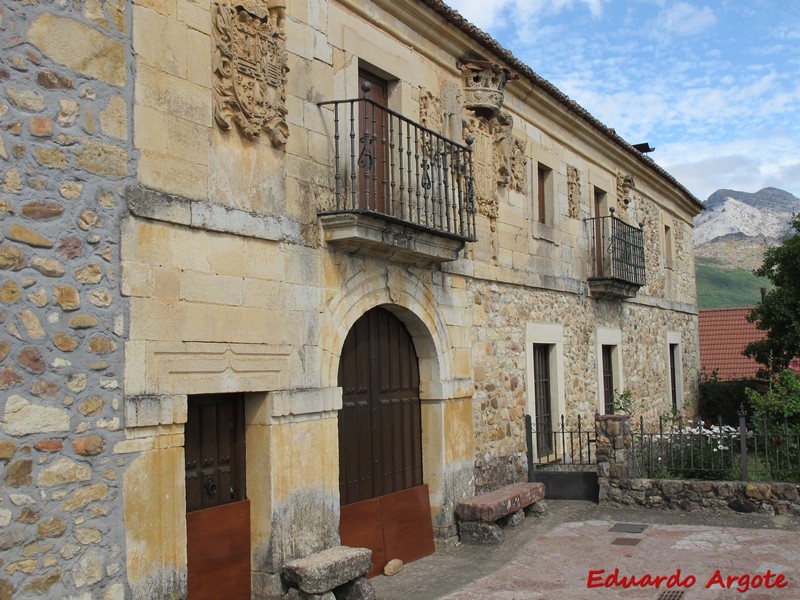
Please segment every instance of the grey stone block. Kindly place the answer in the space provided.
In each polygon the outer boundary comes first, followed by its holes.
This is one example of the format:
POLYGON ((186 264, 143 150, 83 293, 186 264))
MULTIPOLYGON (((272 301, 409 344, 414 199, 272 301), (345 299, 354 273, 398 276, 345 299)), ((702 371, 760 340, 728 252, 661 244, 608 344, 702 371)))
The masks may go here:
POLYGON ((369 580, 364 577, 360 577, 337 588, 333 591, 337 600, 376 600, 377 596, 373 586, 369 580))
POLYGON ((288 563, 283 566, 283 572, 287 580, 298 585, 301 591, 311 594, 322 594, 362 576, 368 572, 371 566, 371 550, 364 548, 354 548, 343 546, 338 546, 288 563))
POLYGON ((517 511, 500 520, 499 524, 504 527, 516 527, 524 523, 525 513, 523 509, 517 511))
POLYGON ((476 521, 464 521, 459 524, 459 527, 462 543, 484 545, 494 545, 501 544, 505 539, 504 533, 501 527, 495 523, 488 523, 476 521))

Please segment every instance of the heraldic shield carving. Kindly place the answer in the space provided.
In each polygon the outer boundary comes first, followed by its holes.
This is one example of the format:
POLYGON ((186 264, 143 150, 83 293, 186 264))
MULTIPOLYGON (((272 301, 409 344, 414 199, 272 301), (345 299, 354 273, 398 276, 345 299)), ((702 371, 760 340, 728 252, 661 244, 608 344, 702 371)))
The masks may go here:
POLYGON ((214 73, 214 113, 217 124, 224 130, 229 130, 235 122, 246 137, 252 140, 257 139, 263 131, 269 136, 274 146, 284 147, 288 137, 285 102, 286 67, 285 33, 284 29, 285 11, 284 7, 264 8, 252 3, 244 3, 231 7, 217 4, 214 31, 215 40, 214 73))

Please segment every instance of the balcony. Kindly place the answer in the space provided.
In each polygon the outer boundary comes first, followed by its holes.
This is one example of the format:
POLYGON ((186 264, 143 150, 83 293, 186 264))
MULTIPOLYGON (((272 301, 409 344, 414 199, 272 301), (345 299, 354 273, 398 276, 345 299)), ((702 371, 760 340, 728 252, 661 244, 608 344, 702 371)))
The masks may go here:
POLYGON ((646 283, 643 226, 633 226, 614 216, 614 210, 612 207, 610 216, 585 219, 590 233, 593 276, 588 278, 588 283, 593 296, 616 298, 631 298, 636 296, 638 289, 646 283))
POLYGON ((319 106, 332 106, 334 121, 334 171, 335 208, 318 212, 326 243, 348 252, 360 252, 385 259, 406 262, 443 262, 457 259, 466 242, 475 240, 475 209, 472 154, 471 146, 454 142, 365 97, 359 99, 321 102, 319 106))

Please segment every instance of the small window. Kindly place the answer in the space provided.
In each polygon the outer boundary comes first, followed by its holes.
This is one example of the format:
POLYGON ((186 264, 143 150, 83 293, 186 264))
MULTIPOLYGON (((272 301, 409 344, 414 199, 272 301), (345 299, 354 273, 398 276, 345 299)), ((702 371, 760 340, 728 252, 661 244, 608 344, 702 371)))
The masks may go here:
POLYGON ((602 380, 603 388, 602 390, 604 402, 605 414, 614 414, 614 392, 615 388, 614 365, 614 360, 615 346, 609 345, 602 345, 602 380))
POLYGON ((669 269, 673 269, 674 257, 674 246, 673 233, 672 229, 669 225, 665 225, 664 230, 664 244, 665 266, 669 269))
POLYGON ((673 410, 676 411, 680 408, 679 396, 680 382, 679 369, 681 361, 680 354, 680 346, 676 343, 669 343, 669 363, 670 385, 671 401, 673 410))
POLYGON ((553 200, 552 169, 538 162, 537 177, 537 221, 542 224, 552 224, 553 218, 552 212, 554 209, 553 200))
POLYGON ((533 344, 535 416, 536 448, 538 457, 548 457, 554 449, 552 434, 552 419, 553 415, 552 404, 552 393, 550 355, 554 346, 549 344, 533 344))

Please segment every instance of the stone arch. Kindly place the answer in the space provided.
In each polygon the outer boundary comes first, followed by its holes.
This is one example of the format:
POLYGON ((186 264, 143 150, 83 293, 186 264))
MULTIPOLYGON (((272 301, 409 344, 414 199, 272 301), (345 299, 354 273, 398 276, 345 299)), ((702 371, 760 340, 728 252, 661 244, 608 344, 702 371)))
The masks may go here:
POLYGON ((331 301, 324 315, 320 337, 322 354, 321 375, 321 387, 336 387, 340 355, 346 336, 355 322, 370 309, 380 306, 391 312, 403 322, 413 339, 419 362, 420 376, 420 395, 423 400, 430 393, 431 383, 451 380, 452 374, 452 345, 444 316, 432 293, 420 279, 406 272, 391 273, 387 270, 368 276, 362 273, 351 279, 331 301))

